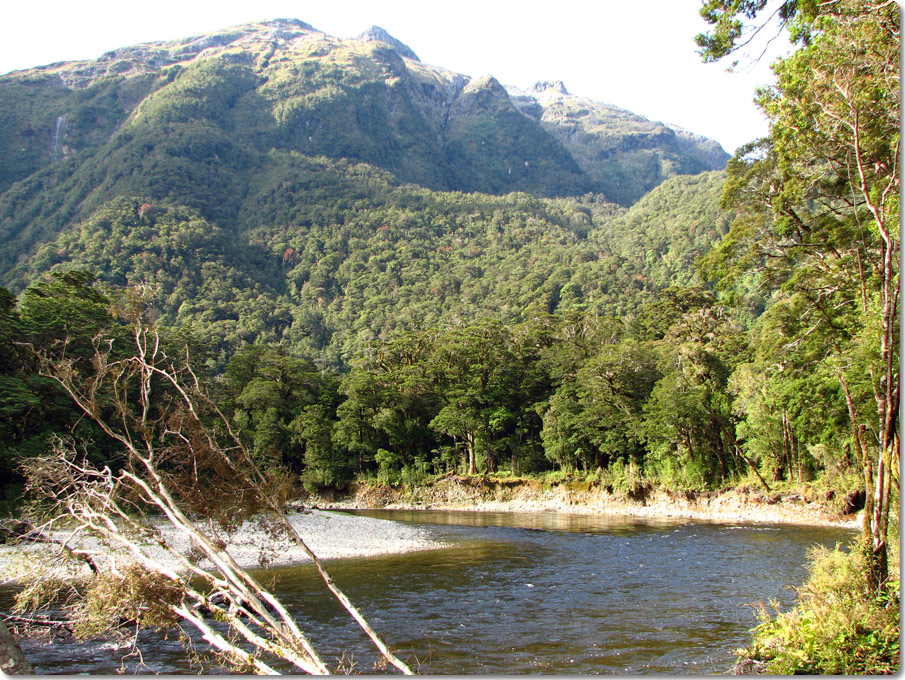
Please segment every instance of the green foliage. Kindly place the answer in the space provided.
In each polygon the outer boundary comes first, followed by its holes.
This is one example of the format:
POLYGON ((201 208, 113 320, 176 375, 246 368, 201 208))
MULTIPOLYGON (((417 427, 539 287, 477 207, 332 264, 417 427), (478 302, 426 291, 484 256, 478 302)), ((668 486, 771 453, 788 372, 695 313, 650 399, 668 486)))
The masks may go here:
POLYGON ((378 466, 378 480, 383 483, 392 486, 399 483, 403 466, 403 459, 398 455, 381 447, 374 455, 374 459, 378 466))
MULTIPOLYGON (((768 5, 767 0, 704 0, 700 12, 701 16, 714 27, 710 32, 696 35, 696 41, 705 62, 717 61, 737 51, 751 40, 752 33, 756 35, 768 25, 769 20, 758 16, 768 5)), ((784 0, 775 11, 782 25, 794 20, 790 32, 793 38, 804 38, 803 31, 809 19, 813 18, 813 7, 815 3, 811 1, 784 0)))
MULTIPOLYGON (((75 270, 52 275, 26 290, 18 303, 6 289, 0 289, 0 340, 4 346, 0 353, 0 487, 4 487, 4 503, 14 507, 22 479, 18 468, 22 460, 45 452, 51 436, 64 434, 89 442, 100 434, 84 417, 56 382, 38 374, 37 352, 66 359, 76 373, 90 368, 96 336, 102 332, 123 340, 122 328, 114 312, 115 300, 94 286, 94 276, 88 272, 75 270)), ((109 462, 115 466, 116 453, 108 444, 91 445, 87 452, 92 460, 109 462)))
POLYGON ((259 77, 247 65, 233 64, 217 59, 195 61, 185 68, 176 68, 170 77, 136 107, 129 120, 130 126, 165 126, 170 123, 182 123, 192 120, 207 120, 236 131, 229 113, 238 104, 241 97, 253 90, 260 84, 259 77))
MULTIPOLYGON (((20 172, 0 176, 0 280, 24 292, 17 306, 11 294, 0 298, 0 338, 31 337, 44 348, 67 338, 69 350, 87 357, 95 330, 122 323, 112 311, 119 287, 146 286, 160 323, 214 374, 218 400, 259 462, 297 472, 308 486, 341 485, 354 473, 403 482, 452 471, 528 473, 554 470, 606 476, 620 489, 653 480, 677 488, 718 486, 746 475, 748 462, 774 481, 804 480, 827 471, 845 480, 863 472, 845 403, 866 414, 883 380, 876 363, 879 244, 865 199, 847 205, 833 173, 852 161, 841 142, 810 133, 816 111, 807 98, 826 93, 826 79, 805 77, 827 53, 840 65, 871 56, 865 50, 843 60, 840 29, 799 2, 794 25, 809 26, 807 48, 778 67, 779 84, 760 97, 775 126, 773 138, 733 159, 729 171, 665 178, 704 160, 663 152, 662 143, 682 146, 675 132, 565 98, 540 114, 489 79, 471 82, 400 57, 384 45, 308 37, 291 50, 232 45, 233 35, 218 36, 219 57, 179 60, 163 45, 156 65, 135 59, 127 75, 79 76, 82 94, 32 73, 0 79, 0 109, 14 122, 0 143, 27 140, 20 172), (587 149, 606 150, 605 175, 622 186, 621 207, 587 191, 600 181, 587 149), (62 119, 55 158, 45 157, 23 126, 41 111, 44 135, 62 119), (801 161, 810 147, 823 153, 819 169, 801 161), (102 293, 80 270, 94 271, 111 296, 102 293)), ((8 464, 42 446, 40 437, 69 423, 66 409, 36 376, 18 345, 0 346, 0 422, 8 464)), ((887 216, 897 209, 897 193, 879 185, 897 138, 877 63, 857 91, 854 104, 876 100, 886 114, 868 124, 868 197, 876 196, 887 216)), ((733 18, 755 19, 759 3, 706 4, 731 43, 733 18)), ((885 58, 879 29, 843 2, 848 29, 885 58)), ((879 437, 875 420, 863 432, 879 437)))
POLYGON ((99 79, 84 88, 63 87, 59 77, 48 73, 32 72, 0 77, 0 116, 5 123, 0 133, 0 192, 5 192, 18 182, 51 164, 63 162, 68 158, 80 158, 106 141, 133 106, 152 90, 155 80, 153 76, 142 75, 127 79, 99 79))
POLYGON ((266 469, 281 467, 300 473, 308 469, 308 480, 317 485, 334 485, 345 478, 345 461, 337 459, 332 442, 332 430, 337 400, 337 385, 332 376, 319 372, 309 361, 289 355, 282 346, 246 345, 234 355, 226 366, 223 380, 218 386, 218 397, 225 413, 239 426, 239 435, 248 445, 261 466, 266 469))
POLYGON ((492 76, 468 84, 455 102, 446 131, 446 153, 452 162, 455 187, 464 191, 481 191, 495 194, 523 191, 542 196, 582 195, 592 189, 593 185, 563 145, 541 128, 535 120, 519 112, 502 86, 492 76))
MULTIPOLYGON (((773 64, 777 83, 758 92, 758 102, 770 121, 770 136, 742 150, 730 165, 724 204, 740 211, 723 244, 708 256, 701 271, 724 277, 721 285, 737 303, 756 285, 773 293, 766 312, 758 323, 755 359, 739 371, 736 380, 738 412, 749 416, 742 433, 749 451, 769 460, 776 478, 795 466, 799 475, 821 463, 836 468, 854 458, 862 471, 864 501, 862 588, 855 602, 870 602, 887 580, 890 516, 899 482, 900 323, 899 300, 900 224, 899 178, 900 132, 900 10, 896 4, 841 0, 834 2, 783 2, 780 12, 800 48, 773 64), (837 419, 820 420, 821 414, 847 415, 845 426, 837 419), (807 458, 820 451, 821 461, 807 458)), ((719 58, 739 47, 744 18, 755 19, 766 3, 740 0, 732 3, 704 2, 703 15, 717 30, 699 38, 706 58, 719 58)), ((875 662, 858 656, 876 643, 885 648, 884 634, 862 643, 857 628, 836 641, 837 657, 831 660, 807 646, 798 651, 800 669, 872 666, 875 662)), ((802 607, 804 618, 793 625, 807 631, 815 625, 802 607)))
POLYGON ((667 288, 659 302, 652 305, 654 312, 646 318, 678 316, 657 342, 660 348, 658 369, 661 375, 644 406, 644 420, 642 428, 649 446, 652 459, 666 476, 673 478, 676 466, 665 461, 677 457, 680 468, 694 468, 703 472, 702 479, 717 482, 730 478, 738 472, 738 462, 734 450, 736 442, 735 424, 726 388, 733 369, 744 356, 746 342, 740 325, 732 319, 724 308, 713 306, 701 291, 677 291, 667 288), (695 299, 706 301, 699 309, 693 304, 685 313, 675 302, 695 299))
MULTIPOLYGON (((502 197, 438 193, 412 187, 393 188, 385 176, 368 167, 280 154, 271 156, 270 171, 256 181, 254 209, 242 213, 241 221, 267 225, 242 238, 203 217, 198 210, 144 198, 120 197, 97 209, 90 218, 71 227, 15 269, 15 280, 26 283, 45 271, 87 267, 115 285, 147 284, 155 289, 164 324, 192 326, 220 355, 219 366, 243 343, 257 340, 285 342, 297 354, 338 369, 366 351, 369 341, 413 328, 438 325, 445 319, 490 316, 516 324, 537 308, 623 314, 636 310, 656 286, 649 276, 633 274, 633 266, 647 272, 644 262, 631 263, 609 246, 608 225, 613 205, 577 199, 541 201, 519 193, 502 197)), ((660 219, 648 209, 644 223, 660 219)), ((669 181, 656 191, 672 192, 669 181)))
MULTIPOLYGON (((0 254, 0 282, 22 289, 35 279, 25 272, 9 273, 21 256, 29 257, 74 223, 84 222, 111 200, 138 195, 147 203, 186 206, 221 228, 245 236, 256 229, 295 228, 293 221, 260 219, 260 185, 280 175, 285 165, 329 159, 341 176, 346 164, 365 164, 383 180, 438 190, 480 192, 502 195, 521 190, 535 196, 580 196, 601 186, 574 159, 555 132, 570 125, 540 121, 519 111, 504 89, 494 79, 475 80, 402 58, 380 42, 340 41, 312 33, 303 40, 273 41, 270 26, 252 26, 191 41, 125 48, 93 62, 63 64, 0 77, 0 115, 8 123, 0 133, 0 228, 5 247, 0 254), (214 50, 197 53, 205 39, 214 50)), ((637 137, 621 128, 624 112, 603 108, 595 118, 614 122, 588 132, 591 140, 654 148, 675 134, 664 129, 637 137)), ((705 167, 687 160, 697 154, 695 143, 670 151, 674 172, 698 172, 705 167)), ((669 175, 656 162, 654 170, 641 169, 643 193, 669 175)), ((602 177, 618 174, 635 161, 616 162, 609 154, 602 177)), ((328 205, 352 199, 335 186, 328 205)), ((280 210, 318 201, 305 194, 280 210)), ((618 199, 626 205, 641 196, 638 190, 618 199)), ((622 181, 609 182, 604 195, 622 181)))
MULTIPOLYGON (((695 261, 718 244, 729 230, 730 214, 719 209, 720 196, 726 177, 725 172, 709 172, 693 175, 675 177, 664 182, 641 198, 625 213, 616 218, 606 233, 612 233, 613 246, 639 274, 647 278, 657 289, 673 286, 686 287, 702 284, 695 270, 695 261)), ((594 236, 599 238, 599 230, 594 236)))
POLYGON ((795 608, 771 617, 765 608, 760 613, 760 622, 750 648, 741 651, 742 657, 766 663, 765 671, 770 674, 864 675, 893 674, 898 673, 900 661, 899 578, 897 568, 879 594, 865 592, 864 545, 854 545, 850 550, 818 548, 811 555, 808 581, 799 589, 795 608))

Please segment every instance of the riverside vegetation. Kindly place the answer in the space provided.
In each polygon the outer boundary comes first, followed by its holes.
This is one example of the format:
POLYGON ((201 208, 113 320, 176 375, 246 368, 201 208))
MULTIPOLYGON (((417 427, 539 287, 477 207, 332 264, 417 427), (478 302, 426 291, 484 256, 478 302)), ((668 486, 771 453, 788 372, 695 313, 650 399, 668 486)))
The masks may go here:
MULTIPOLYGON (((0 224, 4 237, 0 298, 0 477, 9 509, 19 509, 23 462, 39 471, 50 441, 63 442, 90 469, 129 472, 132 461, 104 424, 113 412, 132 413, 111 385, 95 409, 71 398, 113 364, 131 361, 135 337, 159 337, 160 346, 191 361, 176 371, 211 400, 199 428, 216 412, 255 476, 260 470, 274 512, 290 487, 322 492, 369 479, 388 485, 416 485, 449 473, 564 477, 634 495, 653 486, 684 493, 748 484, 770 493, 804 484, 841 509, 856 498, 864 505, 864 533, 857 546, 817 556, 796 610, 765 619, 745 657, 773 672, 886 672, 898 669, 898 544, 899 452, 899 13, 894 2, 838 0, 826 3, 785 2, 780 17, 798 48, 775 65, 777 83, 757 95, 771 123, 771 135, 740 150, 724 170, 713 144, 567 94, 560 85, 542 84, 533 96, 424 65, 386 35, 339 42, 299 22, 270 22, 176 43, 127 48, 86 64, 57 65, 0 77, 5 162, 0 169, 0 224)), ((701 12, 714 29, 698 38, 704 59, 723 59, 740 47, 748 24, 763 20, 760 0, 705 1, 701 12)), ((144 407, 164 424, 174 392, 150 392, 144 407)), ((163 472, 181 480, 187 464, 177 456, 163 472)))

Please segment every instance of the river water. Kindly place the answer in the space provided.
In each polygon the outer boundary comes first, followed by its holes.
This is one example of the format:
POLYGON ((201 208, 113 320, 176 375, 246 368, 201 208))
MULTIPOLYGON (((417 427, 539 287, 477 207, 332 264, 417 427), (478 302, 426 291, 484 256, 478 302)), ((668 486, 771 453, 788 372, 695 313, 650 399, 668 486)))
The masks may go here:
MULTIPOLYGON (((853 532, 836 528, 691 522, 686 520, 648 520, 554 513, 491 513, 419 511, 361 511, 367 515, 421 524, 450 548, 399 555, 330 561, 331 574, 389 644, 419 672, 433 674, 703 674, 724 672, 735 662, 734 650, 745 645, 756 622, 754 604, 775 599, 787 605, 795 598, 790 586, 802 583, 808 547, 848 541, 853 532)), ((311 565, 275 569, 259 576, 273 581, 276 592, 294 612, 329 665, 341 658, 357 672, 373 673, 376 656, 360 630, 326 593, 311 565)), ((112 673, 117 671, 178 673, 191 672, 178 640, 144 636, 144 668, 133 658, 121 662, 123 652, 98 643, 28 646, 26 650, 39 673, 112 673)))

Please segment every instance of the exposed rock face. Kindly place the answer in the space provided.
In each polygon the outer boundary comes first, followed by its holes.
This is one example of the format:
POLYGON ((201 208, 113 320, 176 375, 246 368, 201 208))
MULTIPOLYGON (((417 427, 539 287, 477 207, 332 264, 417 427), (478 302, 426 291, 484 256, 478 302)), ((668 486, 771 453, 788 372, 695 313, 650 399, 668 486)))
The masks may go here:
POLYGON ((265 51, 269 47, 275 49, 284 48, 300 40, 326 36, 308 24, 296 19, 274 19, 221 30, 217 32, 200 36, 193 36, 174 41, 159 41, 124 47, 109 51, 94 60, 78 62, 59 62, 21 72, 15 72, 9 75, 28 74, 32 77, 40 75, 54 75, 68 88, 85 88, 105 77, 130 77, 147 73, 154 73, 173 65, 211 57, 222 56, 228 60, 236 61, 236 53, 265 51))
POLYGON ((724 169, 729 156, 717 142, 675 127, 652 121, 617 107, 570 94, 561 81, 536 82, 529 90, 507 87, 514 103, 525 115, 540 121, 544 128, 565 145, 580 167, 592 180, 595 190, 624 205, 630 205, 668 177, 724 169))
POLYGON ((357 37, 359 40, 368 41, 377 41, 385 43, 389 45, 402 57, 416 61, 421 61, 412 49, 392 36, 385 30, 378 26, 373 26, 369 29, 357 37))
POLYGON ((530 91, 532 92, 541 93, 550 91, 564 95, 570 95, 561 79, 556 81, 537 81, 532 87, 530 91))
MULTIPOLYGON (((141 195, 150 200, 177 200, 221 225, 234 225, 239 219, 242 198, 270 152, 370 163, 392 174, 395 180, 441 190, 503 194, 516 191, 547 197, 600 193, 607 200, 628 206, 671 175, 697 173, 724 165, 726 156, 715 142, 570 94, 561 81, 537 83, 529 92, 507 89, 492 77, 473 78, 420 62, 412 50, 377 26, 355 39, 336 39, 296 19, 273 19, 183 39, 118 48, 90 61, 59 63, 0 76, 0 236, 10 253, 27 253, 104 202, 123 195, 141 195), (55 199, 48 194, 42 174, 52 169, 61 171, 52 182, 63 182, 55 199), (6 195, 17 182, 32 182, 29 191, 6 195)), ((15 257, 0 255, 0 277, 15 257)))
MULTIPOLYGON (((273 63, 285 72, 285 63, 303 60, 320 70, 337 67, 348 73, 350 82, 357 79, 382 84, 382 88, 358 88, 342 95, 349 105, 372 119, 365 134, 396 147, 371 153, 350 150, 350 145, 323 144, 302 145, 296 150, 334 157, 346 155, 402 173, 400 179, 429 185, 432 188, 499 193, 518 189, 543 195, 602 192, 608 199, 628 206, 667 177, 723 168, 728 156, 715 141, 659 123, 655 123, 619 108, 570 95, 562 81, 540 81, 527 91, 503 87, 492 76, 475 79, 420 63, 419 56, 380 26, 373 26, 352 42, 331 37, 298 19, 273 19, 174 41, 148 43, 109 51, 94 61, 59 63, 8 76, 43 88, 55 88, 65 98, 65 91, 97 87, 102 82, 115 89, 120 111, 98 112, 95 105, 92 124, 99 132, 92 138, 90 129, 65 105, 41 127, 52 130, 51 138, 44 142, 44 159, 53 162, 77 153, 80 146, 107 140, 109 133, 123 126, 135 106, 151 91, 164 89, 180 73, 205 61, 217 60, 244 67, 259 77, 261 83, 283 76, 272 69, 273 63), (539 175, 523 172, 541 160, 532 152, 540 147, 553 155, 543 164, 551 180, 538 183, 539 175), (359 100, 365 92, 387 91, 388 117, 375 116, 375 105, 383 109, 384 103, 359 100), (478 168, 476 176, 445 166, 451 162, 478 168), (496 141, 493 147, 506 157, 489 159, 488 139, 496 141), (517 123, 509 114, 519 110, 531 123, 517 123), (377 129, 384 120, 402 128, 386 132, 377 129), (486 139, 465 139, 461 135, 484 131, 486 139), (435 141, 405 139, 416 133, 435 141), (352 45, 370 46, 363 53, 352 45)), ((40 166, 34 157, 23 163, 21 149, 11 150, 10 177, 0 176, 0 188, 40 166)), ((330 118, 306 116, 309 128, 315 118, 322 133, 330 118)), ((323 85, 317 82, 293 90, 312 93, 323 85)), ((32 121, 12 121, 26 131, 34 128, 32 121)), ((373 148, 364 141, 351 148, 373 148)), ((0 114, 10 121, 0 102, 0 114)))
POLYGON ((716 141, 674 125, 666 126, 675 132, 679 150, 700 162, 703 166, 711 169, 720 170, 725 168, 729 155, 716 141))

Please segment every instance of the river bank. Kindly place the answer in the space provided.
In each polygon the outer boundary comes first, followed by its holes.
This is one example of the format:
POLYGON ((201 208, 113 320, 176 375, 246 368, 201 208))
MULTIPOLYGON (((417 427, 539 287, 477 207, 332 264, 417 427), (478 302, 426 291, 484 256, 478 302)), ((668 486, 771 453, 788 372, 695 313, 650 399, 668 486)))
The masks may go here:
MULTIPOLYGON (((369 509, 439 510, 536 513, 549 512, 646 518, 684 518, 703 521, 828 526, 852 529, 860 528, 860 517, 840 514, 828 501, 808 497, 802 493, 768 494, 748 486, 718 491, 674 493, 666 490, 649 488, 627 495, 593 483, 575 482, 547 485, 535 480, 448 476, 417 487, 353 484, 345 493, 315 494, 301 501, 305 511, 293 513, 290 520, 307 544, 322 559, 350 558, 428 550, 448 547, 417 526, 381 519, 352 516, 330 511, 369 509)), ((311 560, 302 550, 287 541, 277 542, 255 523, 246 523, 228 539, 227 550, 242 568, 291 565, 311 560)), ((19 570, 29 570, 29 554, 41 545, 0 545, 0 578, 15 579, 19 570)), ((179 552, 187 555, 192 548, 188 539, 169 527, 162 527, 165 540, 179 552)), ((146 551, 170 567, 176 560, 163 549, 149 544, 146 551)), ((106 552, 96 540, 84 538, 72 546, 97 553, 106 552)))
MULTIPOLYGON (((426 530, 412 525, 381 519, 360 517, 334 512, 324 512, 316 509, 293 513, 289 521, 319 559, 331 559, 393 554, 443 548, 447 545, 434 539, 426 530)), ((241 568, 274 567, 309 562, 310 558, 303 550, 287 539, 277 540, 256 523, 246 522, 228 538, 225 548, 241 568)), ((14 581, 32 568, 34 552, 44 550, 59 552, 58 547, 39 544, 0 545, 0 579, 14 581)), ((189 538, 167 525, 161 525, 162 538, 178 553, 186 555, 193 549, 189 538)), ((94 553, 102 566, 105 560, 98 556, 109 553, 95 538, 76 538, 68 541, 70 547, 94 553)), ((143 545, 144 552, 167 567, 178 567, 178 561, 163 548, 147 540, 143 545)), ((59 540, 68 539, 68 533, 55 531, 50 537, 59 540)))
POLYGON ((677 493, 662 489, 645 488, 630 494, 616 492, 595 483, 581 482, 546 485, 536 480, 475 477, 449 475, 430 483, 413 487, 355 483, 343 494, 315 494, 305 501, 312 507, 337 510, 352 509, 417 509, 513 512, 559 512, 583 514, 601 514, 645 518, 682 518, 719 522, 779 523, 838 527, 856 529, 860 527, 860 516, 839 513, 828 498, 820 499, 798 492, 768 494, 753 487, 741 487, 717 491, 677 493))

